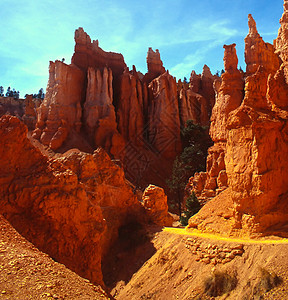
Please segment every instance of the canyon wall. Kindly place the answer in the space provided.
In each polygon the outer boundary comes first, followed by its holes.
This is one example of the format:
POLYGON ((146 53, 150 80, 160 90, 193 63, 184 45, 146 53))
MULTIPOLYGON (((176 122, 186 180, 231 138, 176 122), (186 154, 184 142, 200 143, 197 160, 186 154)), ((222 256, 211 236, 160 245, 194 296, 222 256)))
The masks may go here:
MULTIPOLYGON (((287 225, 288 177, 287 165, 288 149, 288 141, 287 137, 288 127, 288 88, 287 65, 285 51, 288 41, 285 35, 287 27, 288 2, 284 0, 284 13, 280 21, 281 26, 277 38, 274 42, 274 46, 264 42, 257 31, 256 24, 251 15, 248 16, 249 33, 245 39, 245 59, 247 66, 246 72, 242 75, 237 69, 236 57, 227 54, 233 50, 235 45, 226 46, 224 57, 225 72, 222 76, 222 82, 213 112, 210 133, 214 141, 214 148, 221 141, 225 165, 223 165, 228 179, 228 188, 212 200, 196 215, 189 220, 189 227, 209 231, 240 235, 263 233, 283 234, 287 225), (220 93, 227 78, 231 78, 231 73, 235 79, 232 86, 234 95, 230 98, 230 93, 227 89, 220 93), (217 109, 217 102, 222 93, 221 105, 225 106, 230 103, 224 111, 217 109), (216 120, 220 120, 217 127, 219 131, 215 130, 216 120), (245 79, 245 89, 242 83, 245 79)), ((209 173, 205 175, 209 179, 209 173)))
POLYGON ((158 50, 154 51, 149 47, 147 55, 147 65, 148 71, 144 76, 133 66, 132 71, 128 69, 121 54, 110 52, 106 52, 100 48, 98 41, 92 41, 82 28, 75 30, 75 51, 72 58, 72 63, 68 65, 60 61, 50 62, 49 79, 45 98, 41 106, 37 110, 37 124, 32 136, 55 151, 62 153, 72 148, 76 148, 91 153, 99 146, 106 150, 112 158, 120 160, 124 166, 126 177, 136 186, 143 189, 150 183, 166 187, 166 180, 171 172, 174 159, 182 150, 180 131, 186 125, 186 121, 191 119, 196 123, 203 125, 209 125, 209 120, 215 100, 213 81, 218 76, 213 76, 206 65, 201 76, 192 71, 191 79, 189 85, 178 81, 165 70, 158 50))
POLYGON ((16 117, 5 115, 0 120, 1 155, 0 168, 0 212, 15 228, 22 235, 37 247, 81 276, 99 284, 103 285, 102 270, 101 264, 118 238, 120 228, 129 224, 142 224, 171 225, 173 221, 168 213, 167 198, 162 189, 154 186, 154 190, 148 189, 145 198, 142 203, 125 178, 123 168, 115 164, 104 150, 99 147, 91 154, 83 152, 77 149, 71 149, 63 154, 51 155, 51 151, 32 138, 28 136, 28 127, 16 117), (161 194, 161 201, 156 201, 161 194))

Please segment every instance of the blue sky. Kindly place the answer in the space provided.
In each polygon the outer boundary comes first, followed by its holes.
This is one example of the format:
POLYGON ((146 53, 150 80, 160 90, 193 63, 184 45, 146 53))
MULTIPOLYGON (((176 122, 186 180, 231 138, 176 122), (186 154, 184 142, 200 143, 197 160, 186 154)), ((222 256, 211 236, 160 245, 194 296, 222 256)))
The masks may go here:
POLYGON ((223 68, 223 44, 237 43, 236 47, 240 65, 244 70, 244 39, 248 32, 247 15, 251 13, 256 21, 259 32, 266 42, 272 42, 276 38, 279 26, 279 20, 283 11, 283 0, 217 0, 213 1, 203 0, 150 0, 146 1, 114 0, 41 0, 0 0, 0 83, 6 90, 9 85, 19 91, 22 97, 27 93, 36 93, 42 87, 46 89, 48 78, 48 71, 49 61, 64 58, 66 63, 70 63, 74 48, 74 30, 82 26, 92 39, 98 39, 100 47, 104 50, 123 53, 126 64, 130 69, 134 63, 142 73, 146 72, 146 56, 148 48, 159 49, 165 68, 178 79, 185 77, 189 78, 192 70, 201 73, 204 64, 208 65, 213 73, 223 68))

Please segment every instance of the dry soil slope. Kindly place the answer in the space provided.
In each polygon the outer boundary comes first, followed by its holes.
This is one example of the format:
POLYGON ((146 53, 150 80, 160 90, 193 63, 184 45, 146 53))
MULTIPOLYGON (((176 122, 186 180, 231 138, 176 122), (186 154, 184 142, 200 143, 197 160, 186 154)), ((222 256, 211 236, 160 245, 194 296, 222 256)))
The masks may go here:
POLYGON ((287 299, 288 291, 288 264, 287 255, 288 247, 287 240, 283 239, 278 241, 270 240, 235 240, 213 236, 190 234, 182 229, 157 232, 152 242, 157 251, 132 278, 124 288, 119 284, 112 292, 117 300, 159 299, 214 299, 204 294, 203 282, 216 271, 226 272, 237 277, 237 287, 231 292, 215 299, 242 299, 287 299), (282 279, 282 283, 266 293, 267 279, 274 277, 273 273, 282 279))
POLYGON ((41 252, 25 239, 0 215, 0 299, 84 299, 110 299, 100 286, 93 285, 89 281, 82 278, 62 265, 54 261, 47 255, 41 252))

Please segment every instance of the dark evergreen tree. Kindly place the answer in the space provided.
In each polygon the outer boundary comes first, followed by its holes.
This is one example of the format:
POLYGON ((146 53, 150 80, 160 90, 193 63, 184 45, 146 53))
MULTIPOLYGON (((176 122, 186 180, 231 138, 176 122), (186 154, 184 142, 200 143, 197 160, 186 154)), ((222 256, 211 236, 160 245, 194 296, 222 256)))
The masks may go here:
POLYGON ((11 92, 11 87, 8 87, 5 95, 6 97, 10 97, 12 90, 11 92))
POLYGON ((182 204, 184 195, 184 191, 190 177, 194 175, 194 172, 205 171, 208 148, 212 145, 212 141, 208 133, 208 128, 202 126, 198 124, 194 124, 192 120, 187 120, 187 126, 181 130, 181 133, 183 149, 182 153, 175 159, 173 166, 172 174, 167 183, 170 189, 174 194, 175 198, 169 204, 172 206, 178 205, 177 206, 180 217, 182 210, 182 204))
POLYGON ((200 203, 197 197, 193 191, 192 194, 186 199, 186 203, 185 208, 186 208, 180 218, 180 221, 183 226, 187 226, 188 225, 188 221, 190 218, 191 217, 199 211, 201 207, 200 203))
POLYGON ((3 97, 4 97, 4 90, 3 86, 0 86, 0 96, 3 97))

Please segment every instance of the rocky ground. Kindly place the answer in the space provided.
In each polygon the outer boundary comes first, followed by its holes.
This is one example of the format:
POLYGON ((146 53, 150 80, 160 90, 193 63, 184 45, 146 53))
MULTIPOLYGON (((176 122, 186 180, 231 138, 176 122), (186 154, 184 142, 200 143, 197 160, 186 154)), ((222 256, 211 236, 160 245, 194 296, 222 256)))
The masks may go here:
MULTIPOLYGON (((123 300, 129 299, 133 300, 144 299, 231 299, 286 299, 288 292, 288 280, 287 276, 288 264, 286 257, 288 243, 287 239, 263 239, 253 240, 221 238, 220 236, 189 232, 184 229, 168 229, 154 233, 154 238, 149 242, 154 248, 154 253, 133 276, 126 286, 124 281, 119 281, 111 293, 116 299, 123 300), (233 290, 224 292, 232 285, 233 290)), ((141 246, 145 253, 147 246, 141 246)))
POLYGON ((16 232, 5 219, 0 217, 0 299, 117 299, 121 300, 156 299, 196 299, 200 300, 213 299, 286 299, 288 292, 288 262, 286 258, 288 247, 288 240, 275 237, 257 239, 235 239, 194 231, 190 231, 183 228, 161 228, 156 226, 142 227, 126 227, 120 234, 120 238, 111 251, 109 260, 105 261, 106 268, 103 269, 104 280, 113 298, 108 295, 100 286, 96 286, 72 272, 63 265, 56 262, 47 255, 41 252, 16 232))
POLYGON ((0 299, 61 299, 110 299, 109 297, 100 286, 95 286, 87 280, 82 278, 68 269, 63 265, 56 262, 47 255, 41 252, 14 230, 12 226, 0 215, 0 299))

